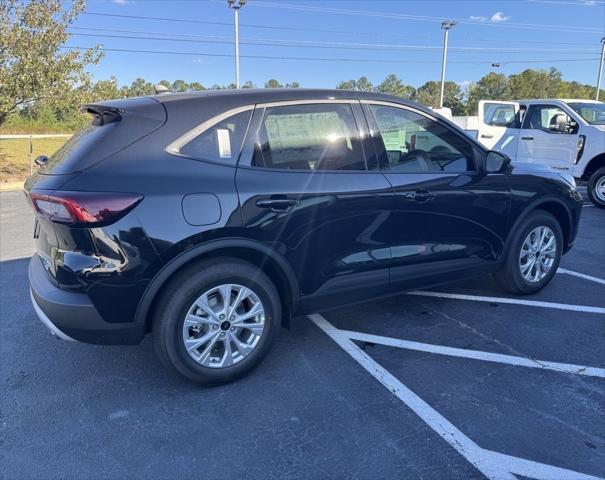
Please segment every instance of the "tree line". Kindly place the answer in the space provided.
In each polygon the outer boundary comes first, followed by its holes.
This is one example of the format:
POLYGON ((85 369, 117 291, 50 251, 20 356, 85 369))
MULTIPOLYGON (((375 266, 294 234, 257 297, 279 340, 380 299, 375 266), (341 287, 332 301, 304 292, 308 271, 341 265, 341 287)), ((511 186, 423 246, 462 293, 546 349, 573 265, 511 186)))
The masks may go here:
MULTIPOLYGON (((61 0, 0 0, 0 128, 5 132, 73 131, 87 121, 77 108, 82 104, 113 98, 122 98, 153 94, 155 84, 139 77, 128 85, 119 85, 115 77, 104 80, 93 81, 88 69, 102 60, 103 53, 99 46, 79 51, 66 49, 65 45, 70 36, 68 30, 85 8, 84 0, 73 0, 67 10, 61 0)), ((524 98, 594 98, 596 87, 563 80, 561 72, 554 68, 547 70, 528 69, 516 74, 508 75, 493 72, 489 73, 476 82, 464 86, 448 80, 444 87, 444 106, 451 108, 453 115, 476 115, 478 101, 482 99, 505 100, 524 98)), ((335 88, 362 91, 380 92, 415 101, 433 107, 439 104, 440 82, 431 80, 415 89, 394 73, 387 76, 376 86, 366 76, 339 82, 335 88)), ((160 84, 175 92, 231 88, 236 85, 204 85, 197 81, 192 82, 160 80, 160 84)), ((300 88, 300 84, 295 81, 283 84, 273 78, 258 86, 267 88, 300 88)), ((245 81, 241 88, 257 88, 252 81, 245 81)))

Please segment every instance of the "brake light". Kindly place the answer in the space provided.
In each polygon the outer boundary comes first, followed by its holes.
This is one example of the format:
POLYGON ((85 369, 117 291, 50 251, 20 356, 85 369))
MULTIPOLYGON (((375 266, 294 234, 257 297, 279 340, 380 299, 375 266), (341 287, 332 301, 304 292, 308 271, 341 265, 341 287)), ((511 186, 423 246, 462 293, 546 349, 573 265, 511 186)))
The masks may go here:
POLYGON ((55 192, 49 193, 31 192, 27 195, 35 212, 40 216, 54 222, 74 226, 94 227, 106 225, 116 221, 137 205, 142 200, 143 196, 135 194, 96 192, 55 192))

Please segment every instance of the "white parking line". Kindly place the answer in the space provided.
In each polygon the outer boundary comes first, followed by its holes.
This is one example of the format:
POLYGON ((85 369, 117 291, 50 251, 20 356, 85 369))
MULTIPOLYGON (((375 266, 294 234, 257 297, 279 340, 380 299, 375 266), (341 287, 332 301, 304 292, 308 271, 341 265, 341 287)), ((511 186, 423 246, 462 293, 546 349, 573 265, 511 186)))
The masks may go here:
POLYGON ((484 302, 510 304, 530 306, 564 310, 590 313, 605 314, 605 308, 601 307, 597 307, 580 305, 565 304, 552 302, 537 301, 499 297, 482 296, 428 291, 412 291, 407 293, 410 295, 454 299, 484 302))
POLYGON ((604 285, 605 285, 605 279, 573 271, 562 268, 558 268, 557 273, 560 273, 569 275, 573 276, 587 280, 604 285))
POLYGON ((399 348, 451 356, 526 367, 542 369, 593 377, 605 378, 605 369, 600 368, 531 359, 530 358, 472 350, 423 343, 395 338, 374 335, 365 333, 346 330, 340 330, 340 332, 351 340, 355 340, 399 348))
POLYGON ((538 479, 550 479, 599 480, 599 478, 574 471, 515 457, 484 449, 480 447, 445 418, 357 346, 346 334, 329 323, 325 318, 318 314, 313 314, 308 317, 378 381, 403 402, 431 428, 487 477, 491 479, 501 479, 516 480, 515 474, 538 479))

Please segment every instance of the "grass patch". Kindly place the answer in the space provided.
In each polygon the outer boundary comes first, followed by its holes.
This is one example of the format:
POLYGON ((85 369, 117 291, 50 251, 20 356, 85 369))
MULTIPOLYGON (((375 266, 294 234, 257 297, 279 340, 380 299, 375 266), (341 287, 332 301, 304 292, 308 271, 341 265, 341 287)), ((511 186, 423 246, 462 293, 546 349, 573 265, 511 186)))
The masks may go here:
MULTIPOLYGON (((21 180, 26 178, 30 173, 29 148, 29 139, 0 139, 0 181, 4 182, 10 180, 21 180)), ((64 144, 68 139, 66 136, 59 138, 34 138, 32 141, 33 149, 32 158, 34 159, 40 155, 45 155, 50 156, 64 144)))

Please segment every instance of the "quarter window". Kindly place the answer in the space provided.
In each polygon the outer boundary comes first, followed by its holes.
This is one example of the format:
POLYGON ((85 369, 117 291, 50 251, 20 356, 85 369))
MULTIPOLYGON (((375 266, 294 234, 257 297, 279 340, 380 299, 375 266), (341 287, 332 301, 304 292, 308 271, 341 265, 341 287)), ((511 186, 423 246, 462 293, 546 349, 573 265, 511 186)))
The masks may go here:
POLYGON ((259 129, 252 162, 252 166, 280 169, 316 171, 365 170, 366 165, 351 106, 347 104, 310 104, 273 107, 266 108, 263 119, 259 129))
POLYGON ((486 125, 495 126, 514 127, 516 119, 515 105, 498 103, 485 103, 484 108, 483 123, 486 125))
POLYGON ((370 105, 371 112, 376 120, 382 142, 379 142, 379 149, 383 148, 381 165, 386 169, 398 173, 465 172, 475 170, 473 150, 469 143, 440 123, 422 115, 405 109, 380 105, 370 105))
POLYGON ((239 155, 242 144, 248 125, 251 114, 251 111, 246 111, 234 115, 223 120, 206 130, 179 149, 179 153, 194 158, 204 160, 235 164, 239 155))

